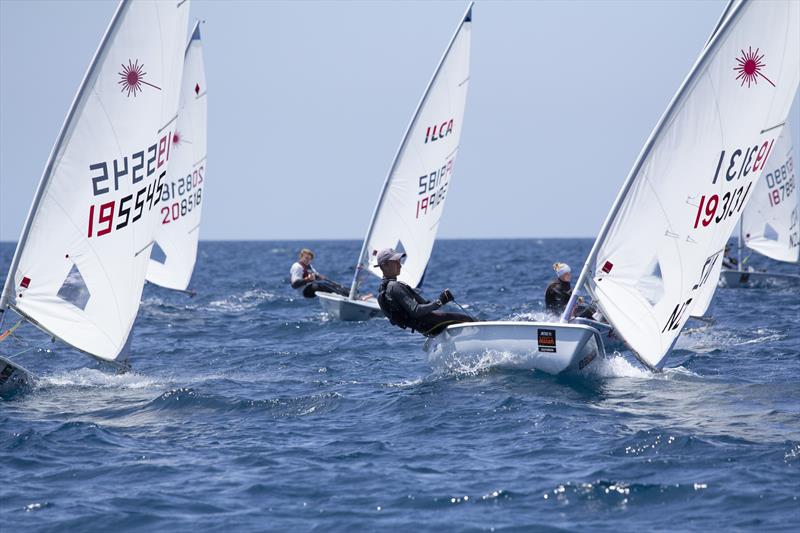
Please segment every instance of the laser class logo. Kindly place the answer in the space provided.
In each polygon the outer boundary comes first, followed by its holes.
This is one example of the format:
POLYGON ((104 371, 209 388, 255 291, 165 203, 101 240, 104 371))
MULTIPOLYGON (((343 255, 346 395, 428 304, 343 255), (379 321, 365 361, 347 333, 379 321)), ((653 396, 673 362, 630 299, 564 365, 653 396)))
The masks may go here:
POLYGON ((138 59, 134 62, 129 59, 128 65, 122 64, 122 71, 117 74, 122 78, 118 82, 121 86, 121 92, 126 93, 126 97, 136 97, 139 92, 142 92, 142 85, 146 85, 161 91, 161 88, 144 80, 147 73, 143 70, 144 65, 138 63, 138 59))
POLYGON ((759 55, 759 48, 753 51, 751 46, 746 53, 741 49, 742 55, 736 59, 737 65, 733 70, 737 72, 736 80, 740 80, 742 88, 746 82, 748 89, 752 85, 757 85, 759 76, 775 87, 775 84, 760 71, 767 65, 762 62, 765 54, 759 55))

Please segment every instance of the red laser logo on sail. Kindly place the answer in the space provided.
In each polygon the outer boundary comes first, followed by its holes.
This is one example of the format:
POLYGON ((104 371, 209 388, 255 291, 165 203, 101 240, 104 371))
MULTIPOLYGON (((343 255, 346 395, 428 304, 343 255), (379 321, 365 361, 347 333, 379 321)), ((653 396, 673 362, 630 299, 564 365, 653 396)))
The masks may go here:
POLYGON ((122 77, 118 83, 122 86, 120 91, 125 92, 127 97, 136 97, 138 93, 142 91, 142 84, 147 85, 156 89, 161 90, 161 88, 144 80, 144 77, 147 73, 143 71, 143 64, 140 65, 137 60, 133 63, 130 59, 128 65, 122 64, 122 72, 117 73, 122 77))
POLYGON ((761 69, 766 66, 763 62, 764 54, 759 55, 759 48, 754 52, 750 46, 747 53, 742 50, 742 56, 736 59, 738 65, 732 69, 738 72, 736 80, 741 79, 741 87, 746 83, 748 88, 753 84, 757 84, 759 75, 775 88, 775 84, 761 72, 761 69))

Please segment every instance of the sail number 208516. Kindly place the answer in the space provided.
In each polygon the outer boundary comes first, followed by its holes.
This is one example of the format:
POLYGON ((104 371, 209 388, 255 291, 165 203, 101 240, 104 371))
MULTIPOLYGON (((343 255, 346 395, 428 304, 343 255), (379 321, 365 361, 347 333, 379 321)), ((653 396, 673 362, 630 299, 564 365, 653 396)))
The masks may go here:
POLYGON ((204 177, 204 165, 200 165, 189 174, 176 180, 169 184, 164 186, 161 200, 165 203, 174 200, 171 204, 166 205, 161 208, 161 213, 162 217, 161 224, 167 224, 185 216, 201 204, 202 198, 202 185, 204 177))

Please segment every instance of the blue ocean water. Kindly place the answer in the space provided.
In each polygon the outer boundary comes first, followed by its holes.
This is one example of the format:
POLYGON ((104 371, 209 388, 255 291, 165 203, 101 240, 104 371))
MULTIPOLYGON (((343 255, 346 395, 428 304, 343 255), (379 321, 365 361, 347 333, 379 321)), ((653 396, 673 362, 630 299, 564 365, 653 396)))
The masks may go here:
MULTIPOLYGON (((719 290, 714 311, 716 323, 686 330, 663 373, 648 372, 625 353, 610 356, 585 377, 555 377, 537 372, 498 370, 487 357, 444 368, 430 368, 421 349, 423 339, 380 320, 347 324, 325 319, 317 302, 301 299, 287 285, 288 269, 301 245, 316 249, 318 270, 347 284, 360 242, 202 242, 194 278, 195 298, 147 285, 132 345, 132 372, 120 376, 59 343, 53 343, 28 324, 16 331, 26 344, 10 339, 0 346, 5 355, 28 349, 16 359, 40 376, 33 391, 0 401, 0 530, 5 531, 80 531, 449 530, 750 530, 797 531, 800 523, 800 289, 719 290)), ((447 286, 482 319, 544 318, 543 294, 554 260, 568 261, 576 271, 591 244, 590 240, 496 240, 437 242, 425 284, 430 296, 447 286)), ((0 244, 0 271, 6 272, 14 246, 0 244)), ((768 264, 789 273, 797 266, 768 264)))

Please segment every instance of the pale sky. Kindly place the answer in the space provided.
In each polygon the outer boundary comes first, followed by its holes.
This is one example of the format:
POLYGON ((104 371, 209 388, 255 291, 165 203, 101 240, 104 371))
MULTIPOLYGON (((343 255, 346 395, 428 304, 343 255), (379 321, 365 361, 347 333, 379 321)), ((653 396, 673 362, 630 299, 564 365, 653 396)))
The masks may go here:
MULTIPOLYGON (((208 168, 201 239, 362 239, 393 155, 428 80, 468 3, 464 2, 322 2, 192 1, 191 22, 201 18, 209 97, 208 168)), ((594 237, 644 142, 700 52, 725 5, 723 0, 700 1, 478 2, 474 10, 470 88, 458 163, 438 236, 445 238, 531 237, 594 237)), ((117 2, 0 0, 0 240, 16 241, 47 158, 82 77, 115 8, 117 2)))

